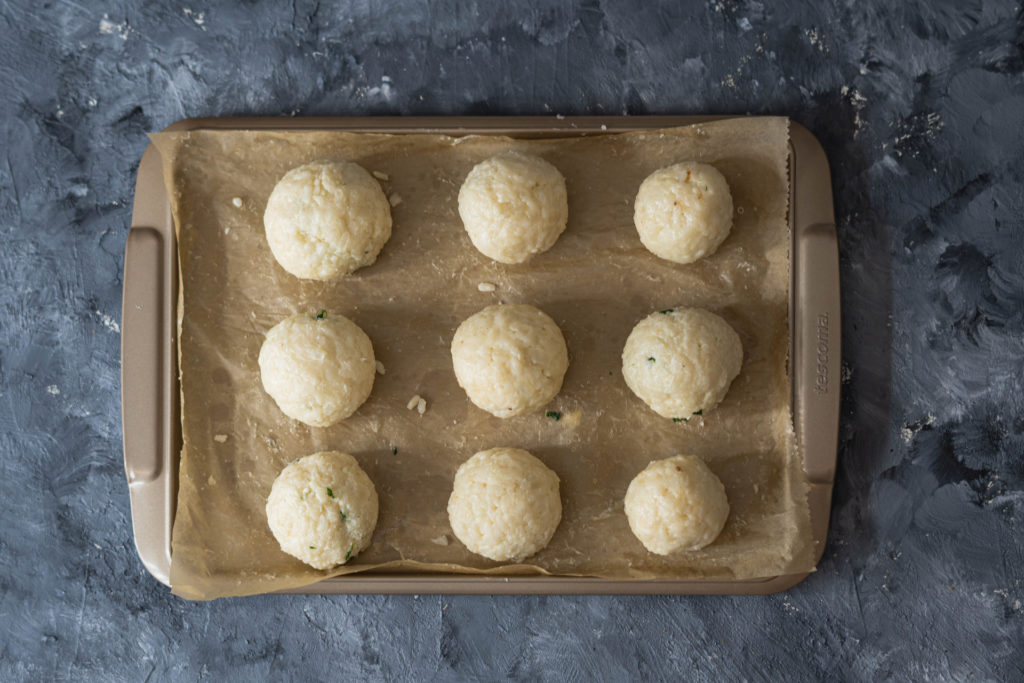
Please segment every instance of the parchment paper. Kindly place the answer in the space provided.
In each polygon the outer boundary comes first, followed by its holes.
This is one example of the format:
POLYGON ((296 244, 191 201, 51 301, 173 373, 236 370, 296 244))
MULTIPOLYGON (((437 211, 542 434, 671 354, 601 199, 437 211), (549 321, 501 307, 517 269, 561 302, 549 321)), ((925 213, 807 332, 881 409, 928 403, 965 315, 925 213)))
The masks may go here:
POLYGON ((812 569, 805 479, 793 438, 787 365, 789 288, 788 121, 782 117, 728 120, 677 129, 552 140, 315 132, 203 131, 152 135, 164 159, 178 235, 181 288, 179 339, 183 439, 177 512, 173 531, 171 581, 175 593, 193 600, 256 593, 309 584, 328 576, 384 567, 395 571, 578 575, 618 578, 744 579, 812 569), (395 201, 393 235, 375 264, 333 284, 298 280, 276 265, 264 237, 262 214, 271 188, 289 168, 317 159, 348 159, 389 176, 381 185, 395 201), (561 393, 546 409, 563 414, 558 422, 539 413, 501 421, 472 405, 455 382, 448 346, 460 321, 495 302, 531 303, 551 315, 562 329, 572 358, 561 393), (366 331, 387 374, 377 376, 371 397, 352 417, 324 430, 286 418, 261 388, 256 356, 267 330, 287 315, 321 309, 350 317, 366 331), (708 416, 677 424, 659 417, 630 392, 621 376, 620 352, 631 327, 650 311, 690 304, 718 311, 736 328, 744 345, 744 366, 723 403, 708 416), (456 467, 479 450, 501 445, 527 448, 560 475, 564 517, 549 546, 523 565, 507 566, 472 555, 452 536, 445 509, 456 467), (354 454, 376 484, 381 515, 371 546, 350 564, 328 572, 315 571, 280 551, 266 524, 264 502, 277 473, 292 459, 330 448, 354 454), (570 213, 568 228, 551 250, 518 267, 498 264, 475 252, 456 213, 459 184, 474 164, 509 147, 539 154, 557 166, 567 179, 570 213), (650 461, 681 453, 701 455, 724 482, 732 510, 725 530, 714 544, 701 551, 666 558, 650 554, 630 532, 622 507, 627 483, 650 461), (631 221, 635 192, 650 171, 688 158, 713 163, 728 179, 736 209, 734 231, 713 256, 683 267, 657 258, 642 247, 631 221), (424 416, 405 406, 416 393, 428 401, 424 416), (477 291, 483 281, 497 285, 493 293, 477 291))

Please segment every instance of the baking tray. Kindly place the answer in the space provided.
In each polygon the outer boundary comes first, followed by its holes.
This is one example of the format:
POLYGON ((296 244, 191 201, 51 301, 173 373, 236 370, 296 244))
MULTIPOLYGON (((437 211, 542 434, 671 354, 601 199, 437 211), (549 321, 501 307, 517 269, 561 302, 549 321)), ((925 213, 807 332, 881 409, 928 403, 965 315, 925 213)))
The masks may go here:
MULTIPOLYGON (((171 536, 177 498, 177 483, 181 436, 176 326, 178 269, 175 231, 159 153, 151 144, 145 151, 138 169, 131 227, 126 244, 121 328, 123 445, 136 549, 146 569, 159 581, 170 586, 171 536)), ((837 453, 840 355, 840 303, 838 257, 829 166, 822 147, 806 127, 790 122, 790 190, 789 219, 791 231, 790 346, 789 365, 796 441, 809 481, 808 497, 816 563, 820 559, 826 542, 837 453)), ((767 594, 787 590, 809 575, 802 573, 735 581, 709 580, 632 580, 547 576, 485 576, 389 571, 366 572, 328 579, 285 593, 627 594, 767 594)), ((502 135, 525 138, 586 136, 689 125, 728 117, 692 116, 655 116, 647 117, 365 117, 343 118, 202 118, 182 120, 166 128, 167 132, 206 129, 297 131, 324 130, 402 134, 419 133, 502 135)))

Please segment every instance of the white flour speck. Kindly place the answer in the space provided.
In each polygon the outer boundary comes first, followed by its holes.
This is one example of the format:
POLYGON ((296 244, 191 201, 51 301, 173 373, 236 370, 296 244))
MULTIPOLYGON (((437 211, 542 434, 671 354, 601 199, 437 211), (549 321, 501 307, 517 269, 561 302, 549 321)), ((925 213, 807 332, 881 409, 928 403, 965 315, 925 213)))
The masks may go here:
POLYGON ((204 31, 206 30, 205 25, 205 12, 200 11, 198 12, 188 8, 183 8, 183 13, 204 31))
POLYGON ((828 53, 829 51, 820 34, 813 28, 804 29, 804 34, 807 38, 810 44, 818 49, 821 53, 828 53))
POLYGON ((368 89, 366 92, 368 97, 375 98, 381 98, 390 101, 393 97, 392 81, 390 77, 386 75, 382 77, 380 86, 376 86, 368 89))
POLYGON ((905 443, 909 443, 915 436, 927 426, 933 425, 937 417, 929 413, 924 420, 914 424, 905 425, 900 431, 902 439, 905 443))
POLYGON ((122 40, 127 40, 129 34, 131 29, 126 21, 116 24, 110 20, 108 14, 104 13, 99 25, 99 32, 106 35, 116 35, 122 40))
POLYGON ((55 396, 61 393, 59 388, 55 385, 50 385, 46 387, 48 393, 55 396))
POLYGON ((104 327, 116 333, 120 333, 121 331, 119 323, 110 316, 98 310, 94 312, 99 318, 104 327))
POLYGON ((868 102, 867 98, 855 88, 843 85, 840 90, 842 96, 850 101, 854 110, 854 130, 853 137, 858 136, 864 124, 862 114, 868 102))

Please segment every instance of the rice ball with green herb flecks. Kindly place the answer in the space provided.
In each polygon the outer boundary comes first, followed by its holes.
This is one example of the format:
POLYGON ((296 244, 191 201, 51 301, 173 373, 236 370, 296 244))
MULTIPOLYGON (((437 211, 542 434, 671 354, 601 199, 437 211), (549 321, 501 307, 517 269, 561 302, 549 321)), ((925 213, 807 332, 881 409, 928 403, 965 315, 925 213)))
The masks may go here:
POLYGON ((659 257, 681 264, 688 264, 713 253, 726 238, 731 230, 733 218, 733 205, 728 183, 722 174, 713 166, 694 162, 684 162, 655 171, 642 182, 636 197, 634 207, 634 222, 642 242, 647 249, 659 257))
POLYGON ((269 331, 261 348, 258 359, 263 387, 287 416, 312 426, 327 427, 355 412, 370 395, 376 373, 376 366, 372 344, 366 334, 353 322, 341 315, 322 312, 315 314, 299 314, 283 320, 269 331))
POLYGON ((478 164, 470 171, 459 192, 458 203, 459 213, 472 243, 481 253, 498 262, 509 264, 521 263, 551 248, 567 225, 568 207, 565 179, 556 167, 538 156, 511 151, 490 158, 478 164))
POLYGON ((285 270, 299 278, 322 280, 334 279, 373 263, 391 234, 392 222, 389 203, 379 184, 365 169, 352 162, 314 162, 289 170, 274 188, 268 200, 264 215, 265 232, 271 250, 277 261, 285 270))
POLYGON ((476 454, 458 468, 447 509, 454 535, 472 552, 497 561, 519 561, 536 553, 547 545, 560 522, 562 510, 558 476, 529 452, 515 448, 494 448, 476 454))
POLYGON ((317 569, 326 569, 348 562, 370 544, 378 516, 378 497, 373 483, 352 455, 331 451, 308 455, 286 466, 274 481, 266 505, 268 524, 282 550, 317 569))
POLYGON ((568 365, 568 353, 564 338, 557 324, 541 310, 528 305, 508 304, 489 306, 468 318, 456 329, 451 348, 454 370, 458 382, 474 404, 498 417, 507 418, 541 408, 558 394, 568 365))
POLYGON ((649 551, 663 555, 700 549, 712 543, 722 531, 729 513, 729 505, 723 484, 699 457, 689 455, 680 455, 666 459, 652 462, 631 481, 624 500, 624 507, 631 530, 649 551))
POLYGON ((740 337, 723 318, 707 310, 696 308, 675 308, 653 313, 638 323, 629 335, 622 353, 622 374, 629 388, 659 415, 677 420, 687 420, 695 414, 705 414, 717 406, 725 396, 732 382, 739 373, 743 362, 743 351, 740 337))

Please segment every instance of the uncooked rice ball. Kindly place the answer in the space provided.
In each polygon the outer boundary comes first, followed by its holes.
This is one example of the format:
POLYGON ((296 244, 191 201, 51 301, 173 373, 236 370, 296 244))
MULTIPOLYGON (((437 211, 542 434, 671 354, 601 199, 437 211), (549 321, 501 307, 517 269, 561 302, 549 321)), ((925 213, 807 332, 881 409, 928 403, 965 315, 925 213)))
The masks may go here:
POLYGON ((699 457, 689 455, 679 455, 666 459, 652 462, 631 481, 625 497, 624 506, 631 530, 649 551, 663 556, 678 552, 698 550, 712 543, 721 533, 729 513, 729 505, 723 484, 699 457))
POLYGON ((327 569, 347 562, 369 546, 378 517, 378 497, 373 483, 352 455, 331 451, 306 456, 286 466, 274 481, 266 506, 268 524, 282 550, 317 569, 327 569))
POLYGON ((706 310, 697 308, 676 308, 653 313, 636 325, 627 339, 622 355, 622 374, 629 388, 659 415, 685 421, 695 414, 705 414, 720 403, 742 366, 743 352, 739 336, 724 319, 706 310))
POLYGON ((543 312, 529 305, 506 304, 489 306, 464 321, 454 335, 451 351, 457 381, 474 404, 498 417, 507 418, 541 408, 559 393, 568 364, 568 353, 563 335, 555 322, 543 312))
POLYGON ((685 162, 658 170, 646 178, 639 188, 634 205, 634 222, 642 242, 647 249, 659 257, 681 264, 688 264, 715 252, 731 231, 733 217, 733 203, 727 181, 717 169, 710 165, 693 162, 685 162))
POLYGON ((494 448, 476 454, 460 466, 455 476, 453 490, 448 505, 448 515, 455 536, 472 552, 495 561, 519 561, 538 552, 548 544, 562 518, 558 476, 538 459, 525 450, 513 448, 494 448))
POLYGON ((351 273, 359 268, 372 264, 391 235, 392 222, 389 203, 379 184, 365 169, 352 162, 315 162, 289 170, 277 184, 269 197, 264 215, 265 232, 272 252, 279 264, 290 273, 301 279, 328 280, 351 273))
POLYGON ((506 152, 481 162, 470 171, 460 190, 458 202, 459 212, 472 243, 481 253, 498 262, 509 264, 521 263, 551 248, 566 226, 568 213, 565 179, 556 167, 539 157, 518 152, 506 152))
POLYGON ((370 395, 376 372, 376 364, 370 339, 356 324, 341 315, 322 312, 316 315, 298 314, 280 322, 269 331, 261 348, 258 359, 263 387, 287 416, 312 426, 326 427, 348 417, 360 407, 370 395))

